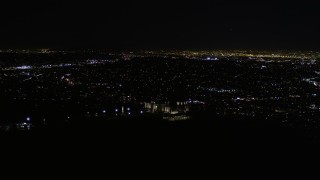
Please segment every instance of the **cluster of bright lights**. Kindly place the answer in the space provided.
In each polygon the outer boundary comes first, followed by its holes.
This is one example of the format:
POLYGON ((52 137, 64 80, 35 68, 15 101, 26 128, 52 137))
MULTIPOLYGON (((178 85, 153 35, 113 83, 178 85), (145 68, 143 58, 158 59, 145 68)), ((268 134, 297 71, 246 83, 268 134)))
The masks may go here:
POLYGON ((32 66, 17 66, 19 67, 15 67, 15 69, 20 70, 25 70, 32 69, 32 66))

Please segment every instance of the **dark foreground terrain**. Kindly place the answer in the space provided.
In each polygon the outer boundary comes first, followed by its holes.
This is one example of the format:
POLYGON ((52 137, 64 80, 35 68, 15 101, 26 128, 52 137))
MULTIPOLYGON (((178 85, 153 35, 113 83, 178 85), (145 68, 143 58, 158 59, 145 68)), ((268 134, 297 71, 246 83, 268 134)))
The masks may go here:
POLYGON ((259 179, 280 178, 287 179, 296 178, 301 179, 314 177, 317 173, 317 163, 319 159, 319 144, 307 141, 304 134, 296 129, 279 128, 273 124, 245 122, 240 123, 234 120, 213 120, 208 117, 202 117, 201 119, 177 122, 151 121, 147 120, 127 119, 105 122, 100 121, 87 125, 79 123, 61 128, 52 128, 30 131, 9 132, 1 135, 1 150, 3 170, 13 171, 10 176, 20 175, 45 177, 94 178, 102 177, 111 178, 141 177, 148 178, 173 178, 210 179, 214 178, 223 179, 235 179, 242 178, 259 179))

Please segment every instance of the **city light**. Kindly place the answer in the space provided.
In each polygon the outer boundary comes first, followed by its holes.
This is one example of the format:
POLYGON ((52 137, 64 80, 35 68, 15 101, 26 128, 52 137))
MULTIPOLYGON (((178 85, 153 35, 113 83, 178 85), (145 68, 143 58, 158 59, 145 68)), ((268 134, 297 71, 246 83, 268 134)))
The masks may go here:
MULTIPOLYGON (((210 109, 220 117, 229 116, 243 118, 253 118, 260 117, 268 120, 272 117, 308 117, 310 123, 303 126, 320 126, 316 118, 320 110, 317 100, 320 85, 319 66, 320 53, 316 52, 264 51, 229 50, 201 51, 172 51, 150 51, 119 53, 104 53, 107 57, 100 53, 101 59, 92 58, 76 61, 57 62, 53 61, 45 64, 29 62, 23 65, 13 64, 1 67, 0 81, 3 85, 2 97, 8 97, 8 101, 3 102, 3 106, 13 103, 19 108, 19 102, 25 102, 38 114, 41 108, 40 121, 45 124, 43 119, 47 118, 49 126, 50 119, 47 114, 51 114, 56 110, 52 108, 46 109, 46 104, 51 104, 55 107, 63 109, 69 112, 79 111, 78 117, 82 119, 81 115, 89 119, 94 117, 106 119, 116 117, 123 117, 135 114, 155 116, 166 121, 186 120, 191 119, 189 115, 193 108, 199 110, 199 114, 210 109), (114 113, 108 114, 106 107, 114 107, 114 113), (149 68, 137 68, 136 64, 140 64, 149 68), (163 61, 153 60, 155 58, 163 61), (123 63, 127 65, 124 69, 123 63)), ((70 119, 72 114, 56 114, 62 118, 70 119)), ((19 50, 11 55, 19 60, 19 50)), ((28 54, 33 58, 39 60, 36 54, 28 54)), ((50 56, 55 57, 54 51, 50 51, 50 56)), ((26 117, 25 122, 31 121, 31 117, 26 117)), ((282 123, 293 123, 286 119, 282 123)), ((77 54, 73 51, 70 56, 77 54)), ((26 54, 26 50, 20 53, 26 54)), ((72 119, 77 119, 73 115, 72 119)))

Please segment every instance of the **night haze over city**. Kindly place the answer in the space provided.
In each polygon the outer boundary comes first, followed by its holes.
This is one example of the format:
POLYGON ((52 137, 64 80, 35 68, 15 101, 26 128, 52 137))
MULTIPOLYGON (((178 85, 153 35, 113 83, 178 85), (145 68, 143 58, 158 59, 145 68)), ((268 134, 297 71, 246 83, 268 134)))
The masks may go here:
POLYGON ((0 5, 1 24, 0 35, 0 133, 1 151, 5 164, 19 165, 14 168, 18 175, 39 175, 43 178, 53 175, 59 177, 67 173, 70 177, 143 178, 153 178, 236 179, 267 179, 279 177, 283 179, 313 179, 317 172, 317 163, 320 159, 320 41, 318 20, 320 16, 319 3, 306 1, 300 2, 271 1, 267 2, 233 1, 149 1, 73 1, 51 0, 40 2, 11 0, 0 5), (25 162, 33 162, 38 165, 30 166, 25 162))

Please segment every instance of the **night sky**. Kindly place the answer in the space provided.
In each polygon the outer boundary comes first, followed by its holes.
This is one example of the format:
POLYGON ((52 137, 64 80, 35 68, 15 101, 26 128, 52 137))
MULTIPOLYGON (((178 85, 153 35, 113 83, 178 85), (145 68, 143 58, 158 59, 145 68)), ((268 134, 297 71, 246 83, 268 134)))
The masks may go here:
POLYGON ((54 0, 49 0, 41 2, 12 0, 6 3, 2 3, 0 7, 1 22, 0 35, 0 47, 5 48, 85 48, 160 49, 215 49, 219 48, 254 49, 289 49, 316 50, 320 49, 319 23, 320 15, 320 4, 304 1, 300 3, 290 2, 270 1, 266 3, 244 1, 240 2, 230 1, 199 0, 190 2, 161 0, 157 0, 146 2, 131 2, 119 0, 113 2, 92 0, 85 2, 54 0))

